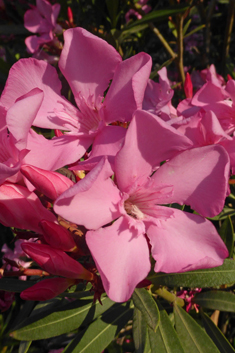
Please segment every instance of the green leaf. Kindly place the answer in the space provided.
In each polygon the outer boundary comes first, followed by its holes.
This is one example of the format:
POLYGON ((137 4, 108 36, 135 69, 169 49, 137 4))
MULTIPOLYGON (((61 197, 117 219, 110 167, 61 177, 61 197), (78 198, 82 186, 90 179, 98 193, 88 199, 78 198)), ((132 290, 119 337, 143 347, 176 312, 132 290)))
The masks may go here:
POLYGON ((19 292, 19 293, 37 283, 37 281, 24 281, 16 279, 6 278, 1 278, 0 281, 0 290, 14 292, 19 292))
POLYGON ((230 283, 235 283, 235 261, 230 259, 225 259, 224 264, 221 266, 209 269, 204 269, 196 270, 188 272, 167 274, 163 273, 156 273, 148 277, 149 281, 150 279, 154 285, 159 285, 171 287, 197 287, 204 288, 209 287, 218 286, 230 283))
POLYGON ((37 314, 25 320, 23 327, 11 333, 11 336, 19 340, 35 340, 44 339, 60 335, 71 331, 78 328, 81 324, 86 325, 88 324, 98 316, 105 311, 111 307, 114 303, 107 297, 101 298, 103 306, 97 301, 94 305, 91 301, 83 300, 77 300, 71 303, 63 305, 60 305, 60 307, 53 310, 53 312, 49 311, 49 315, 46 309, 43 314, 37 314))
POLYGON ((161 21, 168 18, 170 16, 176 15, 176 14, 184 12, 189 8, 189 6, 185 6, 183 3, 183 5, 179 5, 167 8, 168 9, 161 9, 156 11, 152 11, 144 16, 143 15, 142 19, 136 21, 126 26, 125 29, 128 29, 136 26, 137 25, 148 23, 150 22, 161 21))
POLYGON ((235 296, 233 293, 222 291, 210 291, 206 292, 203 292, 196 295, 193 300, 194 303, 198 304, 203 307, 215 310, 226 311, 231 312, 235 312, 235 296))
POLYGON ((216 346, 210 338, 205 332, 202 327, 200 327, 192 317, 183 309, 176 305, 174 307, 174 314, 176 327, 176 331, 178 335, 185 352, 196 353, 220 353, 216 346))
POLYGON ((155 347, 158 347, 158 351, 162 353, 185 353, 180 341, 167 313, 160 304, 159 302, 158 305, 160 312, 160 323, 156 332, 156 333, 150 330, 149 331, 150 343, 153 353, 155 347))
POLYGON ((190 24, 192 20, 193 19, 189 19, 185 25, 184 25, 183 30, 183 34, 184 36, 187 31, 190 24))
POLYGON ((185 35, 184 34, 184 38, 186 38, 199 31, 205 27, 204 23, 203 25, 201 25, 191 31, 185 35))
POLYGON ((231 258, 233 256, 234 242, 233 238, 234 230, 232 222, 230 216, 228 216, 223 223, 219 231, 219 233, 222 239, 225 243, 227 247, 229 252, 229 256, 227 257, 231 258))
POLYGON ((133 321, 133 337, 135 348, 135 353, 143 353, 146 344, 147 330, 147 324, 140 310, 136 307, 134 308, 133 321))
POLYGON ((116 27, 116 22, 118 10, 119 0, 106 0, 106 4, 109 14, 110 20, 111 18, 112 28, 114 28, 116 27))
POLYGON ((19 346, 19 348, 18 353, 27 353, 29 349, 32 342, 33 341, 22 341, 19 346))
POLYGON ((202 309, 200 309, 200 313, 202 318, 202 321, 207 333, 216 345, 220 351, 220 353, 234 353, 235 351, 234 349, 227 340, 224 336, 223 334, 208 316, 206 313, 204 313, 202 309))
POLYGON ((157 327, 158 327, 160 318, 160 314, 157 306, 155 301, 147 290, 143 288, 139 288, 141 289, 135 289, 134 293, 133 293, 132 297, 134 304, 135 307, 140 310, 148 326, 154 331, 156 331, 157 327))
POLYGON ((125 325, 131 317, 133 312, 132 308, 130 308, 130 303, 126 303, 124 304, 116 304, 102 315, 102 317, 97 319, 81 332, 80 331, 73 341, 67 346, 63 352, 70 353, 98 353, 102 352, 115 337, 118 333, 125 325))

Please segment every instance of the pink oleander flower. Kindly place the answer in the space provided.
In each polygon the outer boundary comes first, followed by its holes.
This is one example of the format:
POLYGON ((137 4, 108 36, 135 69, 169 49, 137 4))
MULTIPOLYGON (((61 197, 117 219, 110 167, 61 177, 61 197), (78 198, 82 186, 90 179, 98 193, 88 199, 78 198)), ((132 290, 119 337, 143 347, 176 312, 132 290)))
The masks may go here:
POLYGON ((15 293, 12 292, 0 291, 0 311, 3 312, 7 310, 11 307, 12 304, 15 299, 15 293))
POLYGON ((177 293, 177 297, 183 298, 186 304, 186 311, 188 312, 192 309, 194 308, 197 313, 199 312, 199 305, 195 303, 192 302, 195 295, 195 294, 200 293, 202 289, 200 288, 196 288, 192 290, 181 290, 181 291, 177 293))
MULTIPOLYGON (((127 23, 134 17, 138 18, 136 19, 141 19, 142 17, 142 15, 138 13, 138 12, 133 9, 130 9, 125 15, 125 19, 127 23)), ((151 6, 147 5, 148 0, 140 0, 136 3, 139 5, 140 5, 142 10, 146 13, 150 12, 152 10, 151 6)))
POLYGON ((25 43, 29 52, 34 54, 39 48, 39 47, 45 43, 48 43, 56 40, 55 34, 63 32, 61 26, 56 23, 60 10, 60 4, 56 4, 52 5, 46 0, 36 0, 36 7, 27 11, 24 16, 24 24, 25 28, 34 33, 39 33, 39 36, 34 35, 26 38, 25 43))
POLYGON ((228 154, 222 146, 216 145, 197 148, 180 152, 191 142, 181 134, 175 134, 175 130, 159 118, 146 112, 136 111, 127 131, 123 146, 116 156, 114 169, 116 185, 110 178, 113 173, 106 159, 101 160, 90 172, 87 176, 62 194, 55 203, 54 208, 56 213, 73 222, 84 226, 89 230, 86 235, 86 240, 101 277, 105 290, 112 300, 119 302, 129 299, 138 283, 145 279, 151 269, 150 254, 156 260, 155 271, 176 272, 219 266, 228 255, 227 249, 213 225, 203 217, 213 217, 222 210, 227 193, 229 172, 229 161, 228 154), (163 206, 170 203, 188 204, 202 216, 163 206), (161 162, 171 158, 168 162, 159 167, 161 162))
MULTIPOLYGON (((109 158, 111 163, 114 156, 120 148, 126 131, 122 126, 108 125, 116 121, 127 122, 131 120, 133 112, 137 109, 141 109, 152 64, 151 58, 148 54, 140 53, 124 61, 113 47, 103 40, 81 28, 72 28, 64 32, 65 43, 60 57, 59 66, 63 74, 71 87, 78 109, 60 95, 61 83, 55 69, 47 63, 30 58, 20 60, 12 67, 0 102, 5 109, 9 110, 20 94, 26 94, 36 87, 44 92, 44 99, 33 122, 34 126, 51 129, 57 129, 63 131, 62 135, 42 143, 41 155, 49 157, 45 150, 51 150, 49 161, 53 164, 62 166, 77 162, 83 155, 92 143, 96 144, 95 140, 99 138, 99 145, 109 143, 109 152, 106 148, 106 153, 110 154, 109 158), (104 96, 108 88, 108 93, 104 96)), ((96 163, 102 158, 98 152, 97 159, 96 163)), ((19 124, 15 123, 15 130, 19 124)))

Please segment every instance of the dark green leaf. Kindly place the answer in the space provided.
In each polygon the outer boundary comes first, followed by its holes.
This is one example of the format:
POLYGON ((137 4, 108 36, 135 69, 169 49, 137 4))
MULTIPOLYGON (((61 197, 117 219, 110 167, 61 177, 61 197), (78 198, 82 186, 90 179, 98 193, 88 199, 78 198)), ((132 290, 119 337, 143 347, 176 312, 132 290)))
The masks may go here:
POLYGON ((23 327, 11 333, 11 336, 19 340, 35 340, 44 339, 60 335, 66 333, 70 332, 75 329, 76 329, 81 325, 86 325, 88 324, 99 315, 111 307, 114 304, 109 298, 105 297, 101 299, 103 306, 98 301, 94 305, 91 301, 83 300, 77 300, 71 303, 65 305, 61 305, 60 307, 53 311, 48 315, 46 310, 42 315, 36 314, 32 317, 28 318, 24 323, 23 327))
POLYGON ((227 340, 224 336, 223 334, 208 316, 208 315, 204 313, 202 309, 200 309, 200 311, 204 327, 205 327, 207 333, 216 345, 220 351, 220 353, 234 353, 235 351, 234 349, 227 340))
POLYGON ((115 28, 116 26, 116 22, 118 11, 119 0, 106 0, 106 5, 108 10, 112 25, 112 28, 115 28))
POLYGON ((19 293, 37 283, 36 281, 24 281, 16 279, 6 278, 1 278, 0 281, 0 290, 8 291, 13 292, 19 292, 19 293))
POLYGON ((128 29, 136 26, 137 25, 148 23, 150 22, 161 21, 165 19, 168 19, 169 16, 173 16, 179 13, 185 12, 189 7, 190 6, 186 6, 183 4, 184 5, 179 5, 165 9, 161 9, 156 11, 152 11, 144 16, 142 19, 135 21, 135 22, 128 25, 127 25, 125 29, 128 29))
POLYGON ((27 353, 29 349, 32 342, 33 341, 22 341, 19 346, 19 348, 18 353, 27 353))
POLYGON ((193 300, 194 303, 198 304, 203 307, 215 310, 226 311, 231 312, 235 312, 235 296, 233 293, 222 291, 210 291, 206 292, 203 292, 196 295, 193 300))
POLYGON ((203 25, 201 25, 191 31, 185 35, 184 34, 184 38, 186 38, 199 31, 205 27, 204 23, 203 25))
POLYGON ((152 352, 154 352, 154 348, 158 347, 158 351, 162 353, 185 353, 180 341, 174 328, 169 318, 167 313, 158 302, 158 306, 160 311, 160 322, 157 330, 156 333, 150 330, 149 331, 150 343, 152 350, 152 352))
POLYGON ((204 269, 181 273, 166 274, 164 273, 157 273, 149 276, 148 278, 156 285, 161 285, 171 287, 197 287, 204 288, 208 287, 219 286, 225 284, 235 283, 235 261, 227 258, 222 266, 209 269, 204 269))
POLYGON ((219 233, 222 239, 225 243, 228 249, 229 253, 229 257, 230 259, 233 255, 234 244, 233 235, 234 231, 232 221, 231 223, 231 218, 228 216, 223 223, 219 231, 219 233))
POLYGON ((133 321, 133 337, 135 348, 135 353, 143 353, 145 348, 147 332, 147 324, 140 310, 136 307, 134 308, 133 321))
POLYGON ((175 318, 176 330, 180 339, 182 345, 185 351, 185 352, 196 353, 220 353, 216 346, 210 338, 205 332, 187 312, 179 306, 175 305, 174 308, 174 314, 175 318))
POLYGON ((140 310, 148 326, 155 332, 157 328, 159 323, 160 317, 159 311, 155 301, 154 300, 151 295, 146 289, 142 288, 140 289, 136 289, 133 294, 132 299, 133 297, 134 306, 140 310))
POLYGON ((67 346, 63 352, 70 353, 98 353, 102 352, 115 337, 118 333, 125 325, 131 317, 133 312, 128 303, 124 304, 116 304, 102 315, 102 317, 96 320, 92 323, 85 329, 77 335, 73 341, 67 346))

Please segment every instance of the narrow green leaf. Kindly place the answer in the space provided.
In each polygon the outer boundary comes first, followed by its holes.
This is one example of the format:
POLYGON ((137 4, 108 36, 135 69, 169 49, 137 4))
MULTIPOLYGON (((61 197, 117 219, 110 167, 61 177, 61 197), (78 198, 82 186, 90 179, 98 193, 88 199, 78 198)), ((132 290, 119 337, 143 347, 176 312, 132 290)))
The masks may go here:
POLYGON ((116 304, 102 315, 102 317, 97 319, 81 332, 80 331, 73 341, 67 346, 63 352, 70 353, 99 353, 103 351, 125 325, 132 316, 133 311, 130 307, 129 302, 124 304, 116 304))
POLYGON ((223 223, 219 231, 219 233, 222 239, 225 243, 227 247, 229 252, 229 256, 227 257, 231 258, 233 256, 234 242, 233 238, 234 230, 232 222, 230 216, 228 216, 223 223))
POLYGON ((152 352, 154 352, 154 348, 158 347, 158 351, 162 353, 185 353, 180 341, 167 313, 160 304, 159 302, 158 305, 160 312, 160 322, 157 330, 156 333, 150 330, 149 331, 150 343, 152 350, 152 352))
POLYGON ((169 16, 173 16, 179 13, 185 12, 189 7, 190 6, 186 6, 183 4, 184 5, 179 5, 167 8, 168 9, 161 9, 156 11, 152 11, 149 13, 142 17, 142 19, 135 21, 135 22, 128 25, 127 25, 125 29, 128 29, 136 26, 141 24, 158 21, 161 21, 165 19, 168 19, 169 16))
POLYGON ((19 348, 18 353, 27 353, 29 349, 32 342, 33 341, 22 341, 19 346, 19 348))
POLYGON ((169 274, 161 273, 157 273, 149 276, 148 279, 151 280, 154 285, 161 285, 171 287, 197 287, 204 288, 209 287, 218 286, 230 283, 235 283, 235 261, 227 258, 222 266, 209 269, 204 269, 181 273, 175 273, 169 274))
POLYGON ((0 290, 19 293, 37 283, 36 281, 24 281, 16 279, 8 278, 1 278, 0 281, 0 290))
POLYGON ((140 310, 136 307, 134 308, 133 321, 133 337, 135 348, 135 353, 143 353, 146 344, 147 328, 147 324, 140 310))
POLYGON ((140 310, 148 326, 154 331, 156 331, 157 327, 158 327, 160 318, 160 314, 157 306, 156 303, 149 292, 145 289, 144 288, 140 288, 135 290, 132 297, 133 298, 134 306, 140 310))
POLYGON ((184 38, 188 37, 204 28, 205 27, 204 23, 203 25, 201 25, 191 31, 185 35, 184 34, 184 38))
POLYGON ((183 28, 183 34, 184 36, 187 31, 190 24, 192 20, 193 19, 189 19, 186 23, 183 28))
POLYGON ((234 349, 227 340, 224 336, 223 334, 208 316, 206 313, 204 313, 202 309, 200 309, 200 313, 202 318, 202 321, 207 333, 216 345, 220 351, 220 353, 234 353, 235 351, 234 349))
POLYGON ((205 332, 187 312, 183 309, 176 305, 174 307, 174 314, 176 327, 176 331, 178 335, 185 352, 196 353, 220 353, 216 346, 210 338, 205 332))
POLYGON ((62 305, 48 315, 46 311, 44 312, 44 316, 42 319, 40 314, 34 316, 27 319, 24 323, 24 327, 21 328, 11 333, 11 336, 19 340, 35 340, 44 339, 60 335, 71 331, 78 328, 81 324, 86 325, 88 324, 98 316, 105 311, 111 307, 114 304, 109 298, 105 297, 101 299, 103 306, 97 301, 94 305, 91 301, 81 300, 77 300, 71 303, 64 305, 62 305))
POLYGON ((110 20, 111 18, 112 28, 114 28, 116 27, 116 22, 118 10, 119 0, 106 0, 106 4, 109 14, 110 20))
POLYGON ((203 292, 198 294, 194 297, 193 302, 205 308, 216 310, 232 312, 235 312, 235 296, 233 293, 222 291, 209 291, 207 292, 203 292))

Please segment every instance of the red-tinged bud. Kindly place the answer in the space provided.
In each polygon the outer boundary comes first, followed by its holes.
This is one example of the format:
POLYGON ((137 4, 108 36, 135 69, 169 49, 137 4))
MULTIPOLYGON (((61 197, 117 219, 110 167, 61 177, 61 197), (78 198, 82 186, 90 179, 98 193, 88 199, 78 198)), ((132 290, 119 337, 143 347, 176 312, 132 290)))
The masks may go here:
POLYGON ((70 179, 63 175, 59 173, 45 170, 29 165, 22 165, 21 170, 22 174, 34 185, 36 189, 52 200, 56 200, 62 193, 70 187, 74 185, 74 184, 70 179))
POLYGON ((62 293, 69 287, 75 284, 76 284, 77 280, 75 279, 61 278, 49 278, 51 279, 46 279, 42 280, 31 287, 21 292, 20 297, 24 300, 28 300, 43 301, 51 299, 62 293))
POLYGON ((46 243, 57 249, 63 250, 63 251, 67 252, 71 252, 76 251, 77 247, 75 242, 70 232, 63 227, 59 225, 52 222, 48 222, 47 220, 43 220, 38 224, 41 226, 43 233, 43 237, 46 243))
POLYGON ((186 74, 184 86, 184 90, 185 92, 186 98, 192 98, 193 96, 193 87, 190 75, 188 72, 186 74))
POLYGON ((40 265, 41 268, 51 274, 56 276, 60 276, 72 279, 81 279, 91 281, 94 279, 94 275, 83 267, 80 263, 73 259, 68 255, 64 252, 58 249, 55 249, 48 245, 43 244, 29 243, 23 243, 21 246, 24 252, 36 262, 40 265))
POLYGON ((64 135, 61 130, 55 129, 54 132, 56 137, 59 137, 64 135))
POLYGON ((73 13, 71 8, 69 6, 67 10, 68 19, 70 24, 73 25, 73 21, 74 21, 73 17, 73 13))
POLYGON ((228 80, 232 80, 234 79, 230 76, 232 75, 227 74, 227 80, 230 81, 228 80))
POLYGON ((15 184, 5 183, 0 186, 0 222, 4 225, 9 227, 13 227, 21 229, 28 229, 40 234, 41 234, 41 228, 38 224, 43 218, 52 222, 56 221, 56 217, 49 211, 45 209, 38 198, 35 193, 29 191, 26 187, 15 184))

